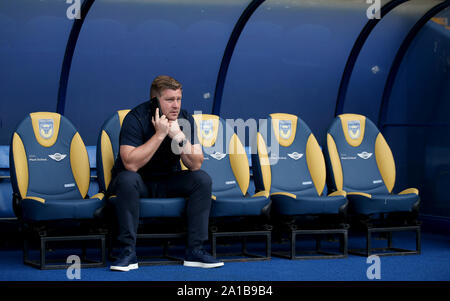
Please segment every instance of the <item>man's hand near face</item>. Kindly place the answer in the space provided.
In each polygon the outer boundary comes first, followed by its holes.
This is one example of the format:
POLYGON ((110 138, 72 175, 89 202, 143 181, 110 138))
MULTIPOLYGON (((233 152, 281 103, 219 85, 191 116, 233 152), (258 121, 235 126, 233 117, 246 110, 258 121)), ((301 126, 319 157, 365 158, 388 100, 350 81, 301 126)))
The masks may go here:
MULTIPOLYGON (((170 130, 170 126, 169 121, 166 117, 167 116, 163 115, 159 118, 159 108, 156 108, 155 114, 156 115, 152 117, 152 121, 154 128, 155 126, 156 135, 163 139, 169 134, 170 130)), ((172 135, 171 138, 173 138, 172 135)))
POLYGON ((177 120, 173 121, 169 121, 169 127, 168 134, 171 139, 175 139, 177 142, 181 142, 185 137, 184 133, 182 132, 177 120))
POLYGON ((184 165, 191 170, 195 170, 200 169, 204 159, 202 149, 199 144, 193 145, 186 138, 185 134, 182 132, 177 120, 169 121, 169 130, 168 134, 170 138, 171 138, 178 144, 183 142, 183 146, 180 147, 181 153, 181 159, 184 165))

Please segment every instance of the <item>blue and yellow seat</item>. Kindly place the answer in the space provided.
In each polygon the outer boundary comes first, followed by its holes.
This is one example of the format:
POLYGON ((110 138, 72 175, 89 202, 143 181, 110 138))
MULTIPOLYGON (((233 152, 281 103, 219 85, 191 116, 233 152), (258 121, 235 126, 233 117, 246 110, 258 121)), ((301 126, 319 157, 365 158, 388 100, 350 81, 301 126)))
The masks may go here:
POLYGON ((193 116, 197 126, 197 134, 199 142, 202 146, 204 155, 204 161, 202 167, 211 177, 213 181, 213 185, 212 189, 213 197, 211 217, 239 216, 258 216, 262 214, 263 209, 269 205, 269 190, 260 192, 252 196, 248 194, 250 182, 250 168, 247 154, 242 143, 231 127, 222 119, 215 115, 203 114, 199 114, 193 116))
MULTIPOLYGON (((399 221, 399 225, 404 226, 409 222, 413 222, 412 230, 419 231, 417 224, 414 220, 418 213, 420 200, 418 189, 414 188, 405 189, 397 194, 393 193, 396 177, 396 169, 393 155, 390 148, 385 139, 373 122, 364 116, 356 114, 342 114, 335 118, 328 131, 327 138, 328 155, 332 173, 333 187, 338 190, 346 190, 349 201, 349 209, 352 214, 359 215, 372 224, 381 221, 380 215, 400 216, 397 213, 410 213, 402 216, 407 220, 399 221)), ((386 222, 395 222, 391 220, 386 222)))
POLYGON ((353 212, 368 215, 376 213, 382 213, 418 210, 419 200, 419 193, 417 188, 411 188, 404 190, 397 194, 392 194, 396 178, 395 164, 392 152, 383 136, 372 122, 364 116, 355 114, 344 114, 337 117, 331 125, 327 135, 327 142, 335 189, 347 191, 350 202, 350 210, 353 212))
MULTIPOLYGON (((250 185, 250 170, 248 156, 242 143, 232 127, 218 116, 206 114, 193 115, 196 124, 198 141, 202 145, 204 156, 202 167, 212 178, 212 199, 211 220, 215 227, 219 226, 219 219, 226 228, 227 221, 231 223, 237 222, 236 218, 243 218, 239 221, 241 228, 237 231, 230 231, 229 236, 262 235, 270 238, 270 226, 266 224, 270 208, 269 190, 250 195, 248 190, 250 185), (251 226, 253 231, 246 227, 251 226)), ((213 231, 212 236, 213 242, 220 233, 213 231)), ((259 259, 266 259, 270 258, 270 253, 259 257, 259 259)), ((270 247, 270 239, 265 246, 267 251, 270 247)), ((214 245, 212 254, 216 252, 214 245)), ((232 227, 235 229, 240 227, 232 227)))
MULTIPOLYGON (((68 119, 56 113, 46 112, 38 112, 29 114, 18 126, 12 136, 10 154, 11 183, 13 188, 15 203, 21 218, 26 225, 65 220, 93 220, 96 210, 102 207, 104 195, 100 193, 88 198, 87 194, 90 180, 90 169, 87 151, 82 139, 76 129, 68 119)), ((48 268, 42 261, 38 266, 42 268, 48 268)), ((45 240, 51 240, 47 236, 45 240)))
MULTIPOLYGON (((326 196, 326 167, 324 157, 320 146, 309 128, 304 121, 292 114, 274 113, 266 120, 260 123, 260 127, 252 147, 256 148, 256 152, 252 156, 253 161, 252 165, 256 189, 262 191, 270 191, 270 197, 272 201, 272 214, 274 218, 282 218, 290 217, 291 222, 295 223, 295 217, 318 216, 335 216, 340 222, 335 225, 338 233, 343 234, 346 241, 346 231, 344 222, 347 206, 346 191, 340 190, 326 196)), ((328 225, 319 226, 316 230, 323 226, 323 230, 331 230, 328 225)), ((298 258, 292 253, 289 258, 298 258)), ((308 234, 305 232, 298 232, 298 234, 308 234)), ((292 224, 293 230, 297 227, 292 224)))

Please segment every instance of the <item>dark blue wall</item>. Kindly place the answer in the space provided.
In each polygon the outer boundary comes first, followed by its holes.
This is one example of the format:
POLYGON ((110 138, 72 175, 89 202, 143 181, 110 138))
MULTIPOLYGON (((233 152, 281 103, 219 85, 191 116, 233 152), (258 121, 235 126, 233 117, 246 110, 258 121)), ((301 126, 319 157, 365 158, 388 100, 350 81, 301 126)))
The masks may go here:
POLYGON ((307 123, 318 138, 320 144, 324 141, 327 129, 334 116, 334 109, 341 76, 348 56, 355 40, 363 27, 368 20, 365 13, 368 6, 363 2, 346 6, 335 1, 321 1, 317 3, 310 1, 269 0, 264 2, 252 16, 241 35, 234 51, 225 84, 220 115, 226 118, 241 118, 245 120, 252 118, 267 118, 268 114, 275 112, 292 113, 298 115, 307 123))
POLYGON ((410 30, 421 16, 441 1, 425 0, 413 0, 402 3, 384 17, 373 30, 369 36, 360 52, 351 75, 343 108, 343 113, 357 113, 365 115, 376 123, 378 120, 379 111, 385 84, 390 72, 391 66, 403 40, 404 40, 410 30))
POLYGON ((91 129, 99 129, 105 119, 118 109, 131 108, 149 98, 150 85, 154 77, 160 74, 168 74, 179 80, 183 85, 183 105, 188 111, 200 110, 206 113, 211 113, 216 79, 223 53, 234 25, 249 2, 240 0, 224 1, 141 1, 137 2, 117 1, 95 1, 83 25, 73 58, 66 98, 66 114, 78 127, 87 144, 95 144, 98 132, 91 129))
POLYGON ((422 196, 421 213, 431 215, 450 216, 450 197, 447 192, 450 181, 450 55, 450 27, 445 22, 450 19, 450 8, 447 8, 425 24, 411 44, 403 59, 399 69, 387 108, 384 132, 387 140, 393 149, 397 167, 397 187, 408 187, 416 182, 422 196))
MULTIPOLYGON (((401 61, 388 98, 382 106, 387 81, 400 47, 416 23, 442 0, 381 1, 383 5, 390 3, 392 9, 377 23, 353 58, 354 68, 346 69, 350 54, 368 21, 366 11, 369 5, 366 1, 242 0, 151 0, 129 1, 85 0, 92 5, 82 23, 67 19, 65 1, 1 0, 0 8, 0 145, 7 146, 14 128, 30 111, 56 111, 59 95, 64 113, 77 127, 87 145, 95 145, 100 126, 113 111, 134 106, 147 99, 152 78, 160 74, 170 74, 184 84, 183 106, 190 111, 199 110, 209 114, 213 111, 214 99, 220 100, 220 115, 225 118, 260 119, 274 112, 296 113, 309 124, 320 144, 324 145, 327 129, 334 117, 338 95, 345 95, 340 102, 341 112, 365 114, 376 123, 382 119, 381 128, 393 150, 397 166, 397 191, 409 187, 418 187, 421 192, 423 213, 450 217, 450 201, 445 189, 450 180, 450 141, 449 137, 450 89, 449 79, 450 59, 448 9, 441 11, 421 28, 413 39, 401 61), (349 80, 344 93, 341 86, 344 69, 349 72, 349 80), (227 48, 233 31, 239 33, 235 47, 227 48), (223 93, 216 95, 217 76, 223 85, 223 93), (241 18, 247 7, 258 7, 252 14, 241 18), (72 53, 67 45, 73 45, 73 57, 63 65, 65 55, 72 53), (80 27, 79 37, 72 35, 75 23, 80 27), (67 72, 67 86, 62 78, 61 71, 67 72), (228 65, 223 56, 231 58, 228 65), (219 74, 220 65, 226 73, 219 74)), ((0 217, 11 215, 8 192, 0 194, 0 217)), ((7 173, 7 166, 0 163, 3 173, 7 173)))
POLYGON ((30 0, 1 0, 0 6, 0 145, 7 145, 15 128, 27 113, 35 111, 55 111, 62 63, 68 38, 73 22, 66 17, 67 6, 64 1, 49 1, 45 2, 30 0))

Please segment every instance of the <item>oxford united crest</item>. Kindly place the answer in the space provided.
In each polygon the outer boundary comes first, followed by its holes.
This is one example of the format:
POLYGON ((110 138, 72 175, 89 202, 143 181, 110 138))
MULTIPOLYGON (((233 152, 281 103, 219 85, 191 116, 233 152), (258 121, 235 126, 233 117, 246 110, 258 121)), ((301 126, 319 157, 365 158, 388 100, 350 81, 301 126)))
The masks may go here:
POLYGON ((200 124, 200 127, 202 138, 206 140, 209 140, 213 138, 213 120, 202 120, 200 124))
POLYGON ((361 132, 361 128, 360 121, 358 120, 350 120, 352 121, 348 121, 348 133, 351 139, 358 139, 360 136, 361 132))
POLYGON ((280 120, 279 123, 279 134, 281 138, 285 139, 289 139, 291 135, 292 131, 292 122, 289 120, 280 120))
POLYGON ((49 139, 53 136, 54 132, 54 123, 53 119, 39 119, 39 132, 41 137, 45 139, 49 139))

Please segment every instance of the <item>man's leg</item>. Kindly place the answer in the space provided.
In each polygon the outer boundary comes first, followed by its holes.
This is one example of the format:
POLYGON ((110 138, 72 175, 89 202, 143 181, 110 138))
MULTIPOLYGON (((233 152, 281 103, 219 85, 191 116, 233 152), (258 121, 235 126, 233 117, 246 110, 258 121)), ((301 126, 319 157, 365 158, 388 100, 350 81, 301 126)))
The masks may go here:
POLYGON ((138 173, 129 171, 122 171, 114 178, 108 190, 108 195, 115 195, 116 197, 111 199, 118 225, 118 235, 117 239, 122 250, 119 259, 110 268, 116 270, 127 271, 131 269, 137 268, 136 249, 136 239, 139 222, 139 216, 140 198, 145 197, 148 193, 146 186, 138 173))
POLYGON ((167 195, 167 197, 183 197, 187 198, 186 212, 188 229, 187 238, 187 243, 188 247, 197 247, 202 245, 203 241, 208 240, 208 226, 211 203, 211 194, 212 184, 210 176, 204 170, 199 170, 195 171, 182 171, 176 173, 168 179, 165 186, 167 195))
POLYGON ((208 227, 211 204, 212 181, 209 175, 203 170, 195 171, 181 171, 174 174, 165 181, 165 188, 167 197, 183 197, 187 198, 186 212, 188 232, 187 235, 187 245, 185 265, 201 267, 216 267, 224 264, 216 260, 203 251, 203 244, 208 238, 208 227))

